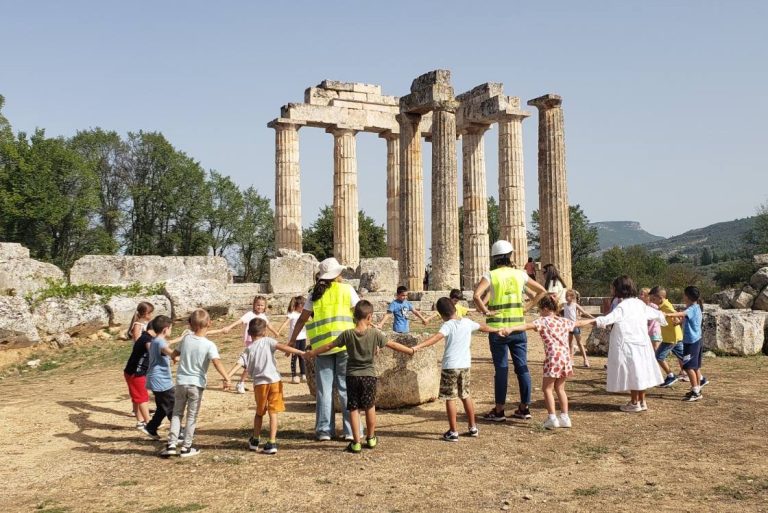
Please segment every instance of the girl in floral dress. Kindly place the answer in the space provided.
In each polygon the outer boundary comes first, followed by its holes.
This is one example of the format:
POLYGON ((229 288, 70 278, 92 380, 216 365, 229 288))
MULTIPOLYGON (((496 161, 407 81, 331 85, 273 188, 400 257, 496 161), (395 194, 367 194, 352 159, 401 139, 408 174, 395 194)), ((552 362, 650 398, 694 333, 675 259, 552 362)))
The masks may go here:
POLYGON ((588 323, 584 321, 576 322, 556 315, 558 308, 557 302, 551 295, 547 295, 539 301, 540 317, 532 322, 504 329, 508 332, 532 330, 537 331, 543 340, 545 347, 545 353, 542 386, 548 417, 542 426, 547 429, 564 428, 570 428, 572 423, 568 413, 568 401, 565 389, 566 378, 573 375, 572 357, 569 345, 569 333, 575 328, 588 323), (555 393, 560 404, 561 412, 559 418, 556 414, 555 393))

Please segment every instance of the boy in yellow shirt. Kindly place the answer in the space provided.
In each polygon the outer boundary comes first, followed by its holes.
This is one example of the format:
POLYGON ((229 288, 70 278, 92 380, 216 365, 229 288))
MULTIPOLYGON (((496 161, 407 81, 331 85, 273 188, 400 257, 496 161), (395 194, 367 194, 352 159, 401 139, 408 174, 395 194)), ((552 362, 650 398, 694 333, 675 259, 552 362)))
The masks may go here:
MULTIPOLYGON (((666 359, 670 352, 675 355, 682 370, 683 348, 683 333, 678 320, 674 319, 670 319, 668 325, 661 327, 662 342, 655 351, 657 361, 665 374, 665 381, 659 387, 664 388, 668 388, 675 384, 679 379, 672 371, 666 359)), ((663 287, 655 286, 649 292, 649 298, 652 303, 656 304, 661 312, 665 314, 677 312, 674 307, 667 298, 667 292, 663 287)))

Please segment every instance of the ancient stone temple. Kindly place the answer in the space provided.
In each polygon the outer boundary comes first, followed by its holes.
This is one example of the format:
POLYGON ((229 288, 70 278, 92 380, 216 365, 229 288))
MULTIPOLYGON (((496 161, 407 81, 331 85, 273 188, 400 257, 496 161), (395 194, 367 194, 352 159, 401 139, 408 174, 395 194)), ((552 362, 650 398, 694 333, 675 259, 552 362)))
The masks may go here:
MULTIPOLYGON (((268 124, 276 133, 275 248, 301 251, 301 205, 298 131, 303 127, 321 128, 333 136, 334 154, 333 206, 334 220, 334 256, 343 264, 355 268, 359 263, 356 133, 375 132, 386 142, 387 255, 398 261, 401 284, 420 292, 426 264, 424 229, 424 190, 422 162, 422 141, 432 143, 431 182, 431 262, 430 289, 472 288, 490 266, 488 224, 484 133, 498 123, 498 184, 500 236, 514 244, 516 265, 523 266, 528 256, 525 215, 522 122, 530 114, 521 110, 519 97, 505 96, 501 83, 486 83, 455 96, 449 70, 434 70, 414 79, 408 94, 402 97, 384 95, 379 85, 325 81, 305 91, 304 103, 289 103, 281 108, 281 116, 268 124), (461 138, 463 218, 459 220, 458 205, 459 174, 456 141, 461 138), (463 231, 463 240, 459 240, 459 222, 463 231), (460 262, 460 249, 463 254, 463 267, 460 262)), ((555 263, 569 284, 571 272, 568 209, 560 96, 548 95, 528 102, 540 109, 539 136, 539 194, 540 198, 542 263, 555 263)))

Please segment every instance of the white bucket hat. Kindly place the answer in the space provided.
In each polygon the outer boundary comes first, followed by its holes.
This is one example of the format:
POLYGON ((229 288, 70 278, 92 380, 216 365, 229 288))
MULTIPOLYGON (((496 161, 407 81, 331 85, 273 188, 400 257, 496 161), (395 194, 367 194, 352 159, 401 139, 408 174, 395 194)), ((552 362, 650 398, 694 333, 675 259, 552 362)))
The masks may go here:
POLYGON ((331 257, 324 260, 319 264, 318 279, 329 280, 335 279, 338 276, 347 268, 340 264, 335 258, 331 257))

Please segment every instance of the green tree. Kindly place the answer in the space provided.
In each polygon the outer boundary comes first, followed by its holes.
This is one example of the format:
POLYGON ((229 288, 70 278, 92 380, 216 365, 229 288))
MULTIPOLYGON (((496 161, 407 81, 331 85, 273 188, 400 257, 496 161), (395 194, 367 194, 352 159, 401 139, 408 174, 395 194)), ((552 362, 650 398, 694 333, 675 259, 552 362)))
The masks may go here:
POLYGON ((233 243, 236 247, 240 265, 245 281, 250 282, 263 282, 267 278, 269 270, 269 261, 274 243, 274 215, 268 198, 261 196, 255 188, 250 187, 242 193, 243 205, 242 215, 239 221, 237 229, 233 232, 233 243))
POLYGON ((2 114, 2 109, 5 103, 5 98, 0 94, 0 143, 7 142, 11 142, 13 139, 13 134, 11 125, 7 118, 2 114))
POLYGON ((364 211, 360 210, 358 214, 360 253, 361 258, 366 258, 383 257, 387 255, 386 234, 386 230, 383 225, 377 225, 374 219, 366 215, 364 211))
POLYGON ((747 233, 745 237, 748 247, 749 256, 756 254, 768 253, 768 203, 765 203, 757 208, 757 213, 752 230, 747 233))
POLYGON ((208 181, 211 197, 211 207, 207 213, 206 222, 211 248, 214 255, 223 256, 229 247, 233 244, 236 232, 243 216, 243 210, 244 206, 243 195, 238 187, 230 178, 215 171, 210 171, 208 181))
POLYGON ((704 247, 702 250, 700 258, 700 264, 703 266, 711 265, 713 261, 712 254, 712 253, 709 247, 704 247))
MULTIPOLYGON (((314 255, 319 261, 333 256, 333 209, 329 206, 325 206, 320 211, 319 215, 309 228, 303 229, 303 250, 314 255)), ((386 231, 383 226, 376 224, 375 220, 368 216, 362 211, 358 212, 359 230, 360 258, 368 258, 386 256, 386 231)))

